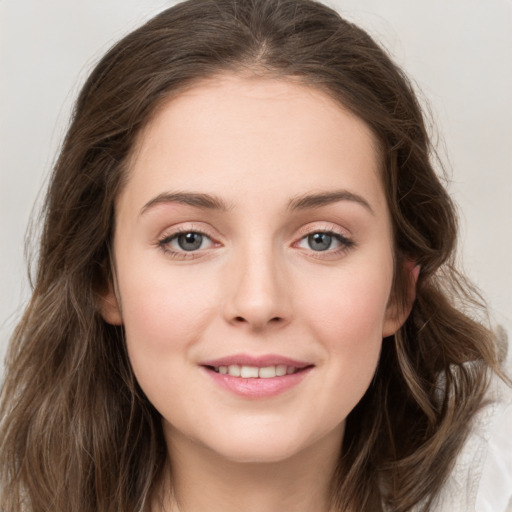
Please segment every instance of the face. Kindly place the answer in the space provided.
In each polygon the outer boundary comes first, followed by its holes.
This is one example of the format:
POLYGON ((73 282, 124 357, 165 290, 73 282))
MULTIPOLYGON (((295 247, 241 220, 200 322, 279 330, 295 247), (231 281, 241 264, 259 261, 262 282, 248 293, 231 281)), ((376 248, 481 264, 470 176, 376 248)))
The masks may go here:
POLYGON ((284 80, 224 76, 203 82, 167 102, 142 133, 129 170, 127 183, 117 200, 114 245, 117 291, 104 298, 103 313, 107 322, 124 325, 129 356, 140 386, 162 416, 165 434, 170 445, 184 439, 230 460, 259 462, 285 459, 328 438, 339 444, 346 417, 367 390, 376 369, 383 337, 394 333, 401 323, 388 304, 393 276, 392 228, 382 186, 375 138, 366 124, 319 91, 284 80))

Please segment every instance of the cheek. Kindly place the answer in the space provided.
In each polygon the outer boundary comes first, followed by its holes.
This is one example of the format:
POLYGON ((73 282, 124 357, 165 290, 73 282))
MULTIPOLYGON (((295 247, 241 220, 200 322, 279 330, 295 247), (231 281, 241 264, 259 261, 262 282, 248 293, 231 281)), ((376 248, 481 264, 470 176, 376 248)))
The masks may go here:
POLYGON ((333 274, 323 281, 323 286, 315 286, 313 282, 304 288, 301 294, 303 314, 307 315, 317 331, 325 333, 328 338, 334 337, 341 345, 345 342, 349 343, 357 340, 360 344, 366 339, 381 338, 383 325, 386 317, 387 306, 392 280, 392 264, 388 264, 389 270, 375 269, 361 271, 341 272, 333 274))
POLYGON ((344 389, 344 395, 347 399, 347 413, 362 397, 373 377, 379 358, 382 341, 382 334, 392 277, 392 266, 390 262, 388 272, 376 271, 354 272, 332 276, 321 292, 318 288, 309 287, 313 292, 303 295, 302 314, 306 321, 310 335, 314 336, 323 348, 325 359, 330 370, 327 384, 334 396, 339 396, 340 390, 344 389))
POLYGON ((132 272, 124 280, 120 293, 123 298, 122 311, 129 353, 133 365, 143 367, 144 362, 150 363, 169 361, 165 356, 185 350, 199 338, 214 311, 216 301, 212 289, 206 283, 182 276, 178 273, 171 273, 165 265, 160 268, 156 266, 145 272, 132 272))
POLYGON ((191 392, 185 392, 183 385, 189 375, 190 368, 188 356, 201 336, 215 311, 215 298, 207 293, 208 286, 198 288, 196 280, 182 278, 175 273, 171 274, 165 266, 159 267, 155 265, 149 271, 132 273, 124 279, 123 287, 120 291, 123 302, 123 317, 128 355, 137 381, 153 405, 163 414, 169 416, 171 411, 188 411, 187 398, 191 392), (171 389, 179 392, 171 393, 171 389))

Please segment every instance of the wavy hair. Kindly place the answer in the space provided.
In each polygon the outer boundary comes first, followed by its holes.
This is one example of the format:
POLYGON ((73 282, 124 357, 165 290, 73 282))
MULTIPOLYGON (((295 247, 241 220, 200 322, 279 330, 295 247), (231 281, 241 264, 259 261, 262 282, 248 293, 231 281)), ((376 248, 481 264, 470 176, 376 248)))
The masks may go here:
POLYGON ((42 235, 32 298, 11 340, 0 404, 0 509, 4 512, 119 512, 143 512, 167 461, 160 416, 137 385, 127 356, 122 328, 106 324, 99 311, 98 299, 112 277, 109 263, 115 200, 126 179, 126 167, 137 136, 167 98, 198 81, 224 72, 293 79, 324 91, 367 123, 379 141, 383 182, 394 229, 395 272, 393 290, 396 301, 404 303, 407 277, 401 269, 406 258, 421 265, 415 302, 404 327, 384 342, 379 366, 369 390, 348 417, 338 469, 332 480, 332 500, 336 511, 405 511, 416 505, 426 511, 439 492, 466 437, 472 416, 480 408, 491 370, 499 370, 492 332, 467 312, 479 303, 472 288, 454 268, 457 225, 454 206, 433 167, 436 160, 419 103, 408 79, 369 35, 324 5, 311 0, 189 0, 164 11, 113 46, 92 71, 77 99, 70 126, 52 175, 44 206, 42 235))

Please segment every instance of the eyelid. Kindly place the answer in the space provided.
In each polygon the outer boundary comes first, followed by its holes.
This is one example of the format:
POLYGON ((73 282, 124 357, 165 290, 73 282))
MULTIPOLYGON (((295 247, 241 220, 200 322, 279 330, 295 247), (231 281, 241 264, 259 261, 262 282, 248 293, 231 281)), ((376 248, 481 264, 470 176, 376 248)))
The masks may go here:
POLYGON ((328 223, 309 223, 298 230, 296 238, 291 246, 302 250, 310 256, 317 259, 330 259, 338 257, 344 254, 351 249, 356 246, 356 243, 348 232, 336 224, 328 223), (323 233, 332 235, 339 243, 340 247, 333 249, 328 249, 324 251, 315 251, 312 249, 302 248, 297 245, 309 236, 316 233, 323 233))
POLYGON ((190 223, 181 224, 175 227, 170 227, 164 230, 162 234, 157 238, 156 244, 164 253, 176 259, 194 259, 201 256, 211 248, 222 245, 209 230, 192 222, 190 223), (174 248, 170 246, 171 241, 175 240, 180 234, 196 233, 208 238, 211 242, 211 246, 207 248, 199 249, 192 251, 188 251, 174 248))
POLYGON ((341 227, 339 225, 327 222, 313 222, 305 225, 300 228, 297 233, 296 238, 298 239, 302 239, 307 236, 316 233, 331 233, 337 235, 346 240, 353 242, 351 233, 348 230, 341 227))

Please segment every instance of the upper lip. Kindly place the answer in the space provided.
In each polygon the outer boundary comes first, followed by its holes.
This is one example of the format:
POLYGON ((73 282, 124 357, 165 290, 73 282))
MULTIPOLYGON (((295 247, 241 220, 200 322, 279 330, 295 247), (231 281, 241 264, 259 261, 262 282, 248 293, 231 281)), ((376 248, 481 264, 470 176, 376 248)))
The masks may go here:
POLYGON ((235 354, 233 355, 205 361, 199 363, 203 366, 217 367, 235 365, 243 366, 264 367, 283 365, 294 367, 300 369, 313 365, 309 362, 301 361, 280 355, 270 354, 258 356, 253 356, 246 354, 235 354))

